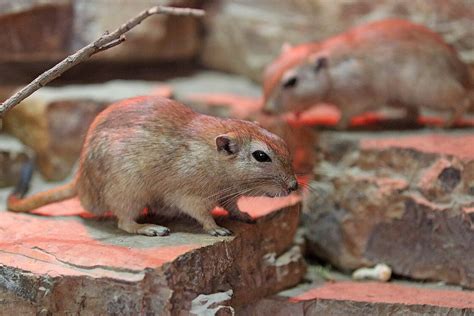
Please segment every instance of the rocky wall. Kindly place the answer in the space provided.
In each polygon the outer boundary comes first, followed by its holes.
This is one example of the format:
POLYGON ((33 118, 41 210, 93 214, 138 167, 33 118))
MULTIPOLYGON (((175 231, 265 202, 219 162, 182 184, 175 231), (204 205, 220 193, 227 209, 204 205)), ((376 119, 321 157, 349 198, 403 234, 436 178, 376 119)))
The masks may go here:
POLYGON ((313 255, 326 260, 338 268, 347 271, 363 266, 385 263, 389 265, 395 274, 421 280, 437 280, 474 288, 474 229, 473 221, 474 199, 474 146, 474 135, 470 129, 463 131, 443 131, 379 132, 375 134, 360 132, 325 132, 320 135, 320 149, 324 159, 315 169, 315 179, 311 185, 311 192, 305 201, 303 223, 307 230, 308 248, 313 255))
POLYGON ((283 43, 298 44, 311 41, 319 41, 344 31, 348 28, 360 24, 389 17, 405 18, 415 22, 423 24, 441 34, 445 40, 456 48, 464 61, 474 64, 474 29, 472 25, 474 18, 474 7, 470 0, 445 0, 423 1, 404 0, 398 1, 384 0, 380 1, 360 0, 339 1, 323 0, 276 1, 268 0, 258 1, 244 0, 213 1, 206 7, 209 13, 205 19, 207 34, 201 56, 202 61, 206 66, 243 75, 258 81, 262 80, 262 71, 267 64, 278 55, 283 43))

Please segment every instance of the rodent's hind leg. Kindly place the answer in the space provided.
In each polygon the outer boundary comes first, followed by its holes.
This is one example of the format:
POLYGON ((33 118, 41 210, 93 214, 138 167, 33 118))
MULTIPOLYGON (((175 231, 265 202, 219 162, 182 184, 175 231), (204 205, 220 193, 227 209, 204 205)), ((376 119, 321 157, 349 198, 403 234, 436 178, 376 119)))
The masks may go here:
POLYGON ((231 200, 229 200, 220 202, 220 206, 222 207, 229 212, 229 219, 242 222, 251 224, 255 224, 256 222, 254 218, 253 218, 247 213, 240 211, 240 210, 235 199, 231 200))
POLYGON ((182 212, 188 215, 198 221, 203 227, 205 231, 214 236, 226 236, 233 235, 231 231, 223 227, 218 226, 215 221, 210 212, 213 207, 206 204, 201 198, 193 197, 186 197, 182 196, 178 201, 176 205, 182 212))
POLYGON ((361 106, 357 104, 354 104, 347 102, 350 106, 345 105, 346 103, 345 101, 342 106, 338 106, 338 107, 340 111, 340 119, 337 123, 335 127, 338 130, 344 130, 350 127, 352 118, 357 115, 365 112, 364 111, 365 106, 361 106))
POLYGON ((452 112, 451 110, 450 117, 444 122, 443 126, 449 128, 453 126, 456 121, 460 120, 469 107, 470 100, 466 97, 460 105, 458 105, 454 106, 452 112))
POLYGON ((129 233, 150 236, 164 236, 169 235, 170 231, 167 227, 162 226, 153 224, 139 224, 134 220, 128 217, 118 217, 118 227, 123 230, 129 233))
POLYGON ((374 101, 369 101, 365 99, 363 101, 359 100, 349 100, 341 100, 337 107, 339 108, 340 112, 340 121, 336 124, 335 128, 338 130, 343 130, 347 129, 351 127, 352 119, 357 116, 366 112, 377 108, 374 101))
POLYGON ((350 124, 350 122, 352 118, 352 113, 342 112, 341 110, 341 115, 340 119, 337 123, 335 127, 338 130, 344 130, 348 128, 350 124))
POLYGON ((419 108, 416 106, 407 106, 405 109, 405 121, 411 125, 415 125, 418 123, 418 119, 420 114, 419 108))

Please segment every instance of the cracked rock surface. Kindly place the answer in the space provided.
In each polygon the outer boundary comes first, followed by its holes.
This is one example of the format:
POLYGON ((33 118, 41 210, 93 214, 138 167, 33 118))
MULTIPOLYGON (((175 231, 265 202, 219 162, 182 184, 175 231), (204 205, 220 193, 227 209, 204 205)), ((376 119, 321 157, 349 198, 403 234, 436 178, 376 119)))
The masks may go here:
POLYGON ((312 254, 329 261, 333 265, 345 271, 382 262, 389 265, 395 274, 416 279, 438 280, 474 289, 474 145, 474 136, 471 130, 460 131, 384 132, 375 135, 361 132, 344 133, 326 132, 320 134, 320 149, 325 159, 315 170, 315 181, 311 184, 313 193, 308 196, 303 214, 308 249, 312 254))
POLYGON ((305 271, 304 262, 298 248, 293 247, 293 238, 297 228, 300 203, 297 197, 291 196, 285 199, 275 199, 261 198, 242 201, 242 208, 250 213, 258 222, 254 225, 232 222, 221 216, 217 219, 219 223, 234 232, 234 236, 218 238, 205 234, 197 224, 186 218, 181 218, 170 222, 171 235, 166 237, 151 237, 130 235, 117 229, 115 220, 91 218, 80 206, 78 201, 73 199, 40 208, 32 215, 0 212, 0 308, 2 314, 33 315, 38 313, 105 314, 136 315, 148 314, 171 315, 186 313, 193 307, 198 310, 218 308, 219 312, 232 311, 231 307, 246 304, 294 285, 300 281, 305 271), (199 295, 214 296, 222 292, 230 296, 221 304, 197 306, 199 295))

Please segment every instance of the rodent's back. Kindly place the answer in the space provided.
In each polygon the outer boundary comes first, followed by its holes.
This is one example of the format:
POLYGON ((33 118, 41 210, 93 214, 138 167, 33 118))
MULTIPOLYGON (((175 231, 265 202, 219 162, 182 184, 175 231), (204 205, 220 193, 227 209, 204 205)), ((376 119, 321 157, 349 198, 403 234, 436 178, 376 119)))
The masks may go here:
POLYGON ((187 136, 182 134, 183 129, 197 114, 190 109, 177 102, 162 97, 137 97, 116 103, 110 106, 96 117, 87 134, 81 154, 77 182, 78 195, 86 208, 97 213, 102 213, 108 201, 102 201, 103 196, 111 196, 107 193, 126 189, 130 195, 136 195, 138 199, 147 199, 143 194, 147 192, 146 188, 167 177, 166 171, 172 169, 177 157, 180 157, 187 136), (153 172, 155 167, 161 170, 157 173, 153 172))
POLYGON ((359 58, 363 60, 369 76, 368 81, 380 95, 387 100, 397 101, 408 105, 449 106, 453 106, 451 95, 456 94, 462 89, 468 89, 472 84, 469 71, 465 64, 461 61, 454 49, 444 41, 440 35, 423 26, 403 20, 388 20, 374 23, 367 28, 367 32, 360 30, 362 38, 362 48, 355 50, 360 52, 359 58))
POLYGON ((454 48, 447 44, 440 35, 421 25, 404 20, 396 19, 391 19, 372 23, 367 25, 356 28, 346 34, 348 43, 355 42, 354 48, 349 45, 349 53, 354 52, 359 55, 358 57, 367 59, 367 64, 376 67, 378 71, 386 71, 394 74, 401 73, 400 69, 395 68, 405 64, 414 68, 420 68, 424 73, 434 69, 438 72, 442 72, 451 76, 455 77, 457 81, 465 86, 469 86, 469 74, 466 67, 459 58, 454 48), (392 65, 395 69, 391 69, 392 65))
POLYGON ((389 19, 371 23, 353 28, 346 32, 328 39, 321 43, 318 53, 328 55, 331 63, 335 65, 350 58, 360 59, 369 67, 374 67, 378 72, 385 71, 395 74, 400 72, 393 69, 407 62, 417 61, 412 66, 416 68, 437 66, 457 76, 460 82, 466 82, 466 68, 459 59, 454 49, 445 42, 440 35, 421 25, 399 19, 389 19))
POLYGON ((319 44, 319 49, 311 52, 324 52, 331 56, 336 62, 340 55, 342 58, 351 57, 358 57, 368 55, 372 57, 378 57, 374 53, 381 49, 386 52, 389 50, 393 51, 410 50, 426 47, 430 49, 434 54, 439 53, 456 55, 455 50, 445 42, 441 36, 424 26, 400 19, 387 19, 366 24, 354 27, 345 32, 329 38, 319 44))

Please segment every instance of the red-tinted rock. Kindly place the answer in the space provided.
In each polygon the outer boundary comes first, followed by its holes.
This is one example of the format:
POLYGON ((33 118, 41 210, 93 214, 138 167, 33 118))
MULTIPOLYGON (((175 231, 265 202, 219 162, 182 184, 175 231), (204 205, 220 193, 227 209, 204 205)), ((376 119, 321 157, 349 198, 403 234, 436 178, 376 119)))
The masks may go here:
MULTIPOLYGON (((92 2, 85 0, 53 0, 49 1, 27 0, 0 4, 0 25, 3 31, 0 35, 0 61, 39 62, 56 61, 97 39, 105 32, 114 30, 131 18, 155 4, 148 1, 136 1, 126 0, 121 2, 119 7, 115 7, 106 0, 100 0, 92 2)), ((198 31, 199 19, 191 17, 185 17, 160 15, 147 19, 137 28, 127 33, 126 43, 102 53, 99 58, 122 62, 147 62, 159 60, 165 60, 188 59, 195 55, 199 46, 199 38, 198 31)), ((196 6, 196 1, 171 1, 159 3, 165 5, 191 7, 196 6)))
MULTIPOLYGON (((194 17, 163 15, 149 17, 137 27, 126 34, 126 42, 97 56, 98 59, 124 63, 185 60, 190 59, 197 54, 200 45, 199 27, 200 19, 194 17)), ((87 0, 75 0, 74 12, 75 16, 75 32, 71 40, 71 48, 77 49, 93 41, 100 36, 107 30, 114 30, 133 17, 157 4, 156 2, 146 1, 122 0, 119 6, 112 5, 109 0, 98 0, 91 2, 87 0)), ((161 5, 184 7, 196 7, 199 1, 191 0, 166 0, 159 3, 161 5)))
POLYGON ((407 285, 378 283, 372 282, 361 283, 346 281, 341 282, 327 283, 312 286, 306 290, 301 290, 288 296, 288 293, 281 293, 277 296, 266 298, 254 304, 247 306, 239 311, 248 316, 257 315, 320 315, 405 315, 411 314, 424 315, 469 315, 474 313, 474 292, 449 289, 433 289, 414 284, 407 285))
POLYGON ((472 133, 468 130, 464 132, 411 133, 380 133, 376 135, 365 133, 343 133, 325 132, 320 135, 320 146, 324 159, 315 170, 315 181, 310 184, 312 189, 305 201, 304 222, 307 229, 307 245, 312 254, 324 259, 343 270, 349 270, 382 262, 388 264, 395 274, 418 279, 438 280, 474 288, 474 231, 474 219, 469 211, 474 205, 474 158, 472 133))
POLYGON ((0 61, 21 61, 25 62, 38 61, 49 61, 57 59, 64 55, 69 49, 70 40, 72 36, 73 28, 73 5, 71 1, 52 1, 43 4, 38 1, 29 1, 29 6, 24 3, 12 3, 8 6, 4 6, 0 5, 0 26, 2 30, 0 33, 0 61))
MULTIPOLYGON (((121 0, 119 4, 106 0, 20 0, 16 1, 0 1, 0 80, 0 85, 27 84, 38 75, 69 55, 96 40, 106 32, 112 32, 133 17, 157 4, 156 1, 121 0)), ((71 69, 55 81, 67 82, 71 80, 84 83, 100 82, 120 78, 158 80, 158 76, 181 73, 190 67, 199 50, 201 41, 201 18, 186 16, 174 16, 160 14, 148 18, 135 28, 126 33, 126 42, 95 55, 89 60, 71 69)), ((200 0, 163 0, 158 4, 179 7, 198 7, 200 0)))
POLYGON ((293 238, 298 224, 299 198, 292 197, 285 199, 261 199, 243 202, 242 207, 257 219, 256 225, 231 222, 223 218, 217 219, 220 223, 234 231, 235 236, 218 238, 203 233, 199 226, 184 219, 174 220, 169 226, 172 231, 171 236, 153 238, 127 234, 117 229, 113 221, 76 216, 84 213, 76 199, 40 208, 35 215, 0 212, 0 297, 2 304, 2 313, 10 314, 49 313, 122 314, 152 314, 167 315, 189 310, 200 294, 211 295, 232 290, 230 302, 217 305, 226 306, 239 306, 296 284, 301 280, 305 270, 301 255, 293 245, 293 238))

